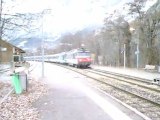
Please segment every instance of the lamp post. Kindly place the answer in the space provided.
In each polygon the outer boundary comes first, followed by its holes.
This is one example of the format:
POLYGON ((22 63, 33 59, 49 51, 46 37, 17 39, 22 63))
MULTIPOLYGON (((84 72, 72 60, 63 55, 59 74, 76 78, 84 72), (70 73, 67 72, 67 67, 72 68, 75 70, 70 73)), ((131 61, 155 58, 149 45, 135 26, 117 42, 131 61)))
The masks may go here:
POLYGON ((138 70, 139 66, 139 52, 140 54, 139 49, 139 34, 138 32, 138 37, 136 43, 136 52, 135 50, 136 58, 136 67, 138 70))
POLYGON ((138 70, 139 66, 139 41, 137 44, 137 49, 136 53, 137 57, 136 62, 137 60, 137 65, 136 66, 138 70))
POLYGON ((42 77, 43 79, 45 75, 44 74, 44 41, 43 34, 44 30, 43 32, 43 26, 44 16, 45 14, 49 14, 51 11, 51 9, 45 9, 44 11, 43 9, 42 16, 42 41, 41 42, 42 46, 41 44, 42 54, 42 77))
POLYGON ((126 44, 124 42, 124 68, 126 68, 126 44))
MULTIPOLYGON (((139 66, 139 33, 138 31, 136 42, 136 52, 135 50, 136 58, 136 67, 138 70, 139 66)), ((130 28, 130 31, 134 33, 136 36, 137 31, 136 33, 134 28, 130 28)))

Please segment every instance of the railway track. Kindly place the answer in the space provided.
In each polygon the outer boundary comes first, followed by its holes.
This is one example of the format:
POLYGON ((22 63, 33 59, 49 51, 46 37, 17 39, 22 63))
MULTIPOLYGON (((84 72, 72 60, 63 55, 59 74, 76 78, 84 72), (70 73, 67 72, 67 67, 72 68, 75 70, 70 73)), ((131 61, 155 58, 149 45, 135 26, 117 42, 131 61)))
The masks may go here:
POLYGON ((105 70, 101 71, 103 70, 91 69, 93 70, 85 70, 85 71, 97 74, 111 79, 118 80, 118 82, 122 82, 130 84, 133 86, 133 85, 137 86, 141 88, 143 88, 157 92, 160 92, 160 85, 156 84, 153 84, 153 82, 151 80, 139 78, 131 76, 128 77, 128 75, 126 76, 127 75, 122 75, 121 73, 121 75, 116 73, 114 74, 113 72, 103 71, 105 70))
POLYGON ((135 80, 142 83, 147 83, 145 84, 149 83, 147 84, 152 84, 151 80, 143 78, 144 79, 141 78, 128 75, 120 74, 121 73, 116 73, 108 71, 97 69, 91 69, 96 72, 105 73, 105 75, 109 77, 110 76, 114 77, 114 76, 122 78, 131 79, 129 80, 134 80, 135 82, 135 80))
POLYGON ((65 66, 61 66, 66 68, 79 73, 89 78, 91 78, 91 81, 95 86, 118 99, 132 107, 136 109, 147 116, 153 120, 160 120, 160 93, 159 95, 160 90, 160 86, 158 85, 153 85, 151 81, 135 77, 136 78, 129 76, 117 74, 112 73, 96 69, 78 69, 71 67, 65 66))
POLYGON ((0 72, 1 74, 9 71, 11 69, 9 68, 3 68, 5 69, 0 69, 0 72))

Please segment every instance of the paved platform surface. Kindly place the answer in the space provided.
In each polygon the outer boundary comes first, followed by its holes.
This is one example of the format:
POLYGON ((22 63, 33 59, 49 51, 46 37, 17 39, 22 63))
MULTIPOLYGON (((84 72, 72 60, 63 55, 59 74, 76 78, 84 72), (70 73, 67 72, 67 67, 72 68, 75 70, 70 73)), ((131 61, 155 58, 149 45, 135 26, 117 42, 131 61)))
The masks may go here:
MULTIPOLYGON (((71 71, 49 64, 45 64, 45 76, 47 76, 43 81, 49 85, 50 89, 49 88, 49 93, 34 103, 34 107, 35 107, 39 110, 40 110, 41 119, 44 120, 144 120, 142 117, 138 116, 132 111, 129 110, 123 106, 104 95, 87 84, 85 82, 87 78, 71 71)), ((43 79, 38 79, 38 75, 40 78, 41 72, 41 66, 39 63, 36 68, 32 71, 32 75, 37 81, 43 79)))

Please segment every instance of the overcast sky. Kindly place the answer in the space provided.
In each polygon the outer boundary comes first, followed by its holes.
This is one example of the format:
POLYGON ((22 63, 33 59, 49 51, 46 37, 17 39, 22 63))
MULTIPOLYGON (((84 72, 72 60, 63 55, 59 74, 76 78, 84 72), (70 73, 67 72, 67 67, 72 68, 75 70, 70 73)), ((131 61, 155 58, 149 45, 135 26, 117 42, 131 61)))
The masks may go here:
MULTIPOLYGON (((106 14, 111 12, 115 9, 118 8, 124 4, 124 3, 132 1, 133 0, 13 0, 18 2, 14 2, 14 3, 16 7, 13 8, 15 12, 41 12, 45 9, 51 9, 51 10, 48 14, 44 16, 43 21, 43 30, 49 32, 50 32, 54 35, 56 35, 62 32, 78 30, 90 25, 102 25, 106 14)), ((13 5, 13 3, 10 4, 13 5)))

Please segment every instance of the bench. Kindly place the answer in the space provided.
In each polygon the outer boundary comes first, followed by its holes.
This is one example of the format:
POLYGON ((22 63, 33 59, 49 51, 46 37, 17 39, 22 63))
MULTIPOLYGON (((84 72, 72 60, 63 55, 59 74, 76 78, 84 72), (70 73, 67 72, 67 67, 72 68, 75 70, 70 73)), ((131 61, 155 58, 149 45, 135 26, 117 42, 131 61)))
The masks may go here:
POLYGON ((146 65, 144 69, 147 70, 155 70, 156 68, 156 66, 154 65, 146 65))
POLYGON ((156 78, 152 80, 154 81, 151 83, 155 84, 159 84, 160 86, 160 78, 156 78))

